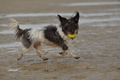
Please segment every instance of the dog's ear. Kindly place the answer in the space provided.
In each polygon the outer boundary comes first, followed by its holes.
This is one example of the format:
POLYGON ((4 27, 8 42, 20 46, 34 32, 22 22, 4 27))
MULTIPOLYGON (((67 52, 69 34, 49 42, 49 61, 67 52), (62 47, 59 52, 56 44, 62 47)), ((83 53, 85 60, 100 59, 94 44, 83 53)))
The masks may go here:
POLYGON ((79 12, 76 12, 76 14, 73 18, 73 19, 75 22, 76 23, 80 22, 79 21, 79 12))
POLYGON ((61 23, 63 24, 67 22, 67 19, 63 17, 62 18, 59 14, 58 17, 61 23))

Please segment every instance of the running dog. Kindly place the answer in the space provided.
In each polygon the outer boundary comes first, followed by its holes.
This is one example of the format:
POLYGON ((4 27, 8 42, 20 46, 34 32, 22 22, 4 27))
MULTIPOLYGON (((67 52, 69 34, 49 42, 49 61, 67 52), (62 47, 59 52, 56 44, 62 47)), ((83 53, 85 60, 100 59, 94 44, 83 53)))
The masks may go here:
POLYGON ((18 58, 18 60, 22 59, 23 55, 33 48, 33 46, 36 50, 37 55, 44 60, 48 60, 48 58, 43 57, 40 53, 42 44, 44 44, 52 46, 61 48, 63 51, 58 54, 62 55, 71 54, 75 59, 79 59, 80 57, 76 55, 70 50, 68 45, 66 44, 68 44, 70 40, 72 40, 77 36, 79 27, 78 25, 79 21, 79 12, 76 12, 76 14, 68 19, 59 15, 58 16, 60 23, 60 25, 58 27, 53 25, 49 25, 41 28, 41 27, 37 29, 36 28, 22 29, 20 28, 18 23, 15 19, 11 18, 10 21, 10 25, 12 25, 12 28, 10 29, 14 29, 16 33, 15 34, 16 40, 20 40, 22 42, 23 46, 21 54, 18 58))

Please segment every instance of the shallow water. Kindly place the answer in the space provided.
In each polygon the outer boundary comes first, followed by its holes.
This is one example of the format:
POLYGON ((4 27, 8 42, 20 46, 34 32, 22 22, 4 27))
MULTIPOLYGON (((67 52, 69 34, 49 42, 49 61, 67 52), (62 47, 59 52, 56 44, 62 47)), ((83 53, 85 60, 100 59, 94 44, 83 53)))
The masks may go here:
MULTIPOLYGON (((2 15, 1 13, 0 18, 9 18, 14 17, 12 18, 17 17, 40 17, 40 16, 44 17, 53 16, 57 16, 57 14, 59 14, 63 16, 71 16, 71 13, 20 13, 16 14, 6 14, 2 15)), ((112 12, 114 13, 108 12, 110 13, 90 13, 88 14, 84 13, 80 13, 80 15, 84 17, 87 17, 94 16, 92 17, 97 16, 104 16, 107 15, 105 16, 110 15, 114 15, 118 14, 119 16, 120 12, 116 13, 118 12, 112 12)), ((115 8, 115 10, 116 10, 116 9, 115 8)))
POLYGON ((8 69, 8 71, 15 72, 15 71, 19 71, 19 69, 8 69))
MULTIPOLYGON (((85 17, 83 18, 81 18, 79 22, 80 25, 84 25, 85 23, 85 25, 96 26, 119 26, 120 25, 119 20, 120 22, 120 18, 118 17, 120 14, 119 12, 115 12, 111 13, 95 13, 85 14, 81 14, 82 17, 85 17), (107 16, 107 18, 102 18, 100 17, 104 16, 102 17, 107 16), (108 24, 105 23, 106 21, 107 23, 108 24), (94 23, 96 24, 93 24, 94 23)), ((7 14, 7 15, 3 17, 3 16, 0 17, 5 18, 14 17, 12 18, 17 17, 24 17, 22 18, 27 17, 35 17, 42 16, 42 18, 44 14, 44 17, 51 16, 51 15, 54 16, 56 16, 54 15, 58 13, 50 13, 50 16, 49 13, 30 13, 28 14, 7 14)), ((29 28, 33 28, 34 25, 34 28, 38 28, 43 27, 49 25, 51 25, 51 23, 44 23, 40 24, 20 24, 20 27, 23 29, 29 28)), ((1 31, 0 34, 12 34, 15 32, 12 30, 3 30, 5 31, 1 31)), ((68 13, 59 13, 64 16, 66 15, 69 16, 72 14, 68 13)), ((11 27, 9 25, 5 24, 0 24, 0 26, 7 27, 11 27)), ((55 22, 54 25, 58 26, 57 22, 56 24, 55 22)))
POLYGON ((23 45, 19 42, 13 42, 15 43, 4 44, 0 44, 0 48, 4 48, 15 47, 21 46, 23 45))
POLYGON ((91 1, 87 0, 86 1, 78 0, 71 1, 69 0, 61 0, 57 2, 57 1, 53 0, 53 3, 49 2, 52 0, 50 0, 47 2, 42 1, 42 2, 35 0, 30 1, 32 2, 25 0, 15 1, 13 0, 13 3, 11 3, 12 0, 7 3, 1 6, 0 4, 0 7, 4 8, 3 12, 1 12, 0 17, 0 70, 0 79, 3 80, 9 80, 7 79, 14 80, 55 80, 53 79, 60 80, 119 80, 120 78, 119 69, 120 71, 120 35, 119 37, 120 31, 120 3, 118 0, 112 1, 114 0, 107 1, 109 0, 104 0, 100 1, 96 0, 91 1), (60 15, 68 18, 75 15, 75 11, 79 11, 80 13, 79 28, 79 33, 77 38, 71 43, 70 47, 74 53, 80 56, 80 59, 77 60, 70 56, 71 55, 62 56, 58 54, 61 50, 61 49, 48 46, 42 46, 42 50, 41 53, 42 55, 49 58, 49 60, 48 61, 44 61, 37 56, 35 50, 33 50, 24 55, 24 56, 21 61, 17 61, 17 57, 20 55, 21 51, 22 44, 19 42, 15 42, 14 35, 14 31, 8 29, 12 26, 9 26, 7 23, 8 18, 14 18, 19 22, 20 26, 22 29, 31 28, 38 28, 53 24, 57 26, 59 25, 59 22, 57 16, 59 13, 60 15), (9 3, 13 7, 9 8, 5 5, 9 5, 9 3), (38 7, 41 11, 37 11, 38 7), (6 12, 4 15, 4 10, 6 10, 6 12), (16 5, 18 6, 20 7, 16 7, 16 5), (40 5, 36 4, 39 3, 40 5), (25 5, 28 4, 30 5, 25 5), (37 5, 37 9, 36 8, 37 5))
POLYGON ((104 2, 106 1, 102 2, 85 2, 75 3, 65 4, 62 5, 66 6, 95 6, 102 5, 100 6, 105 5, 120 5, 120 2, 116 2, 118 1, 114 2, 115 1, 110 2, 104 2))

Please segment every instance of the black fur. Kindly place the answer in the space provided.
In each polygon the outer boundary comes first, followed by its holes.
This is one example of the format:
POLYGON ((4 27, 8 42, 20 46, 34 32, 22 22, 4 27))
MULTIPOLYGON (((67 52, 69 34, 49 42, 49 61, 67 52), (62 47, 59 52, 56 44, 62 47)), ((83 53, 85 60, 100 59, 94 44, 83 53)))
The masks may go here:
POLYGON ((44 34, 45 38, 59 46, 62 47, 63 50, 67 50, 68 48, 68 47, 65 43, 65 42, 58 32, 57 33, 57 29, 56 26, 54 26, 50 25, 49 27, 48 25, 44 31, 44 34))
MULTIPOLYGON (((68 19, 65 18, 60 16, 61 15, 58 15, 60 22, 60 27, 61 27, 63 32, 64 32, 65 35, 72 34, 77 34, 78 32, 77 33, 79 26, 78 28, 79 16, 79 11, 78 13, 77 11, 75 16, 68 19)), ((58 32, 57 33, 57 29, 56 26, 50 25, 51 26, 47 26, 45 31, 44 32, 45 35, 44 36, 45 38, 59 46, 64 50, 67 50, 68 48, 68 47, 65 43, 65 42, 58 32)))
POLYGON ((25 29, 22 37, 22 45, 23 43, 24 47, 29 48, 31 46, 32 42, 30 38, 28 37, 30 36, 28 32, 28 31, 32 29, 25 29))
POLYGON ((78 25, 79 19, 79 11, 78 13, 77 11, 75 16, 68 19, 65 18, 60 16, 61 15, 58 15, 60 22, 60 26, 62 29, 62 30, 65 34, 66 36, 68 33, 72 34, 76 33, 77 35, 77 32, 75 32, 79 29, 78 25))
POLYGON ((78 29, 79 15, 79 11, 78 13, 77 11, 75 16, 68 19, 65 18, 60 16, 61 15, 58 15, 60 22, 60 26, 60 30, 56 30, 58 29, 56 26, 50 25, 43 28, 45 29, 20 29, 17 21, 13 19, 9 19, 11 20, 11 24, 15 24, 15 26, 11 29, 15 29, 16 31, 16 35, 15 33, 16 39, 21 39, 21 41, 24 47, 22 50, 21 56, 17 58, 19 59, 17 60, 20 60, 26 52, 30 50, 31 47, 34 47, 36 50, 38 56, 44 60, 45 60, 49 59, 44 57, 40 54, 40 48, 41 44, 39 43, 44 42, 42 43, 47 44, 52 46, 56 46, 56 45, 63 49, 63 52, 59 53, 62 55, 65 55, 69 53, 70 54, 76 59, 80 58, 80 57, 76 55, 71 51, 70 50, 67 45, 68 42, 69 44, 69 40, 74 38, 72 38, 72 37, 67 34, 76 34, 78 33, 78 29), (40 30, 40 34, 39 32, 40 30), (44 33, 44 37, 43 35, 44 33), (44 40, 46 41, 43 41, 44 40))
POLYGON ((16 33, 15 38, 16 36, 16 40, 19 40, 22 35, 24 31, 23 29, 19 28, 19 25, 17 25, 16 33))
POLYGON ((26 29, 24 30, 18 27, 20 26, 18 25, 16 33, 16 35, 15 35, 17 40, 19 40, 22 36, 22 40, 21 38, 23 46, 27 48, 29 48, 30 47, 32 43, 31 39, 29 39, 29 35, 30 36, 28 32, 28 31, 32 29, 26 29))

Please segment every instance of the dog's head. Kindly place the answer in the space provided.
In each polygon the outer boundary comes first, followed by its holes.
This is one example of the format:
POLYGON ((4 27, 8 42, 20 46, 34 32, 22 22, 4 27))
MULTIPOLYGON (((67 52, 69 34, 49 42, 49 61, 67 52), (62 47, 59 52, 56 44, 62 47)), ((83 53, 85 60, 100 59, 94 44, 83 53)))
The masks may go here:
POLYGON ((77 36, 79 27, 78 28, 79 16, 79 12, 76 12, 76 15, 68 19, 64 17, 62 17, 59 15, 58 15, 60 23, 60 25, 62 29, 62 30, 66 36, 67 35, 69 38, 73 39, 77 36))

